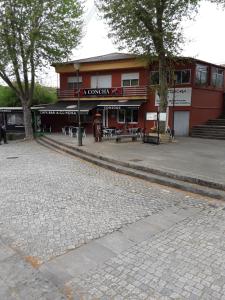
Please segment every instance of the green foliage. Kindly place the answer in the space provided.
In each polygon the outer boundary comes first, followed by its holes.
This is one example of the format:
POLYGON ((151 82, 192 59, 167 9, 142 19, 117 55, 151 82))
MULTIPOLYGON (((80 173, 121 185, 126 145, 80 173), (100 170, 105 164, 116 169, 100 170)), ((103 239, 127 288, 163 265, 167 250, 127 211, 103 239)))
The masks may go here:
MULTIPOLYGON (((32 105, 42 104, 53 103, 57 101, 56 89, 51 87, 42 86, 38 84, 36 84, 34 92, 33 100, 32 101, 32 105)), ((15 92, 13 90, 6 86, 0 86, 0 107, 11 106, 21 106, 21 103, 15 92)))
POLYGON ((73 50, 78 44, 81 38, 82 16, 82 6, 80 0, 0 0, 0 77, 16 94, 24 109, 24 121, 26 137, 32 139, 31 114, 30 107, 33 101, 36 75, 38 70, 50 63, 67 59, 73 50))
POLYGON ((181 21, 187 18, 192 18, 197 8, 198 0, 193 0, 189 1, 185 0, 96 0, 97 6, 110 27, 111 31, 109 35, 113 39, 115 43, 119 45, 123 48, 129 48, 133 52, 151 55, 158 55, 163 52, 168 55, 170 55, 178 52, 183 41, 181 21))
POLYGON ((6 86, 0 86, 0 105, 1 107, 10 106, 20 106, 20 102, 18 98, 13 90, 6 86))
POLYGON ((181 21, 186 18, 191 18, 197 9, 199 0, 112 0, 96 0, 96 3, 100 11, 110 27, 111 31, 109 35, 117 45, 118 45, 122 48, 129 48, 132 52, 145 55, 150 59, 151 58, 157 56, 159 63, 159 79, 160 83, 158 91, 160 95, 160 107, 162 111, 165 111, 167 104, 167 58, 179 53, 183 40, 181 21))

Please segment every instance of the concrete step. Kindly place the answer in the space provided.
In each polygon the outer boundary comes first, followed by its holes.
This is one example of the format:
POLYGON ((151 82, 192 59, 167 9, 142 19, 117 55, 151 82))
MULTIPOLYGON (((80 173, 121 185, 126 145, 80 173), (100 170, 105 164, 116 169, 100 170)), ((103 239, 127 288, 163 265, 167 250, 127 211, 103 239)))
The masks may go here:
POLYGON ((225 126, 211 125, 196 125, 198 126, 194 126, 193 128, 197 128, 208 129, 215 129, 213 130, 217 129, 221 130, 225 130, 225 126))
POLYGON ((191 131, 193 132, 191 133, 203 134, 212 135, 216 135, 225 136, 225 132, 221 131, 223 132, 219 131, 215 131, 205 130, 196 129, 191 131))
POLYGON ((220 184, 200 179, 198 179, 186 176, 179 176, 175 174, 158 170, 148 168, 140 166, 133 165, 115 160, 105 158, 92 154, 86 152, 81 149, 77 149, 76 147, 68 146, 62 143, 57 142, 50 138, 43 137, 36 140, 38 143, 55 151, 63 152, 80 158, 112 171, 131 176, 151 182, 175 188, 194 193, 213 198, 218 199, 225 200, 225 185, 220 184))
POLYGON ((208 135, 196 134, 192 134, 191 137, 198 138, 208 139, 221 140, 225 140, 225 136, 222 137, 218 136, 208 135))

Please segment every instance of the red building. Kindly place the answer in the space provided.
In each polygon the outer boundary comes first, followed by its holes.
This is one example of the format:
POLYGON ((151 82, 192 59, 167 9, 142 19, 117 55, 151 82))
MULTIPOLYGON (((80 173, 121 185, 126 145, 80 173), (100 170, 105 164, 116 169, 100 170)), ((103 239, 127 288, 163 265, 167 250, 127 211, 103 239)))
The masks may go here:
MULTIPOLYGON (((93 118, 97 110, 101 113, 104 127, 124 129, 126 127, 145 128, 148 133, 154 125, 154 121, 148 120, 149 113, 153 112, 157 112, 159 99, 157 95, 156 88, 159 80, 158 71, 158 67, 156 63, 149 64, 144 58, 129 54, 112 53, 107 55, 67 62, 54 65, 56 71, 59 75, 58 103, 47 107, 40 111, 42 118, 42 122, 46 127, 51 126, 52 131, 61 131, 61 128, 66 125, 75 125, 78 121, 77 117, 78 107, 78 96, 80 100, 80 105, 81 121, 87 132, 92 132, 93 118)), ((193 126, 203 124, 210 119, 214 119, 218 118, 223 114, 224 104, 224 67, 208 63, 200 60, 187 58, 180 58, 170 65, 176 76, 176 82, 170 83, 169 78, 168 109, 169 117, 166 125, 172 127, 174 122, 176 135, 189 135, 193 126)))

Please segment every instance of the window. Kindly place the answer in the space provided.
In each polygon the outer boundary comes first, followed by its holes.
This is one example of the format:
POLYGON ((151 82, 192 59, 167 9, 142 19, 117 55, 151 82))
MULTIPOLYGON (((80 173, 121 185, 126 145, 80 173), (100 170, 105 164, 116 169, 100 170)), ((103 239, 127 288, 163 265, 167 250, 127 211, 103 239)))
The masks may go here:
POLYGON ((159 71, 151 71, 150 81, 151 85, 159 85, 159 71))
POLYGON ((125 110, 120 109, 119 111, 118 109, 118 121, 117 119, 118 123, 125 123, 125 110))
POLYGON ((175 71, 176 81, 177 84, 185 84, 190 83, 191 77, 191 71, 189 70, 177 70, 179 71, 175 71))
POLYGON ((224 84, 224 70, 219 68, 213 67, 212 66, 212 71, 211 82, 212 86, 217 87, 218 87, 222 88, 224 84))
POLYGON ((110 75, 100 75, 98 76, 91 76, 91 88, 111 88, 112 86, 112 76, 110 75))
MULTIPOLYGON (((151 71, 150 74, 150 84, 153 85, 159 85, 159 71, 151 71)), ((168 71, 167 73, 167 83, 171 82, 170 81, 170 75, 168 71)))
POLYGON ((21 113, 10 113, 8 114, 7 115, 7 121, 8 125, 23 125, 24 123, 23 118, 23 114, 21 113))
POLYGON ((128 73, 126 74, 122 74, 122 86, 124 87, 135 86, 139 86, 139 73, 128 73))
POLYGON ((79 76, 77 79, 77 76, 70 76, 72 77, 68 77, 67 82, 68 89, 74 89, 81 88, 82 84, 82 76, 79 76))
POLYGON ((207 85, 208 81, 208 67, 203 65, 198 65, 200 64, 196 65, 196 84, 201 85, 207 85))
POLYGON ((138 109, 136 108, 132 108, 130 109, 125 109, 127 110, 122 109, 118 110, 118 117, 117 119, 118 123, 138 123, 138 109))

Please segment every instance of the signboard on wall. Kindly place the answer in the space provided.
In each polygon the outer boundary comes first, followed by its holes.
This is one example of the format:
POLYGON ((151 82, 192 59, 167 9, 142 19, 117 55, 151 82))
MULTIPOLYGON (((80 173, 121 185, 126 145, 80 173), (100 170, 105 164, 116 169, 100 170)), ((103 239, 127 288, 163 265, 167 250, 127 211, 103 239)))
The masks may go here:
POLYGON ((80 96, 92 97, 109 96, 119 96, 123 94, 123 89, 121 88, 93 88, 89 89, 81 89, 80 92, 80 96))
MULTIPOLYGON (((192 94, 192 88, 175 88, 175 92, 173 88, 172 89, 168 89, 168 106, 173 106, 173 102, 174 102, 174 106, 191 106, 192 94), (174 99, 174 91, 175 93, 175 102, 174 99)), ((159 106, 160 100, 160 98, 157 91, 156 90, 155 99, 155 106, 159 106)))
POLYGON ((147 112, 146 115, 146 121, 156 121, 157 119, 157 112, 147 112))
MULTIPOLYGON (((157 121, 157 115, 158 113, 156 112, 147 112, 146 115, 146 121, 157 121)), ((166 121, 166 113, 159 113, 159 119, 161 121, 166 121)))
POLYGON ((75 115, 78 113, 75 111, 67 111, 63 110, 61 111, 57 111, 51 110, 53 111, 40 111, 40 114, 55 115, 75 115))

